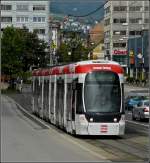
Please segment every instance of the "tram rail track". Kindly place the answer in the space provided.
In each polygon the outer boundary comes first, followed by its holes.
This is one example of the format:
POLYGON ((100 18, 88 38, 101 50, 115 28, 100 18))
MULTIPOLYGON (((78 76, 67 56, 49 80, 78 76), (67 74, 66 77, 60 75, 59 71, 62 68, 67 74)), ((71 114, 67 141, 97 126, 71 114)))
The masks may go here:
POLYGON ((112 140, 111 138, 109 139, 98 139, 94 140, 90 139, 84 140, 85 141, 106 151, 109 154, 106 156, 110 157, 108 159, 112 161, 143 161, 147 161, 148 159, 148 146, 145 150, 146 145, 143 145, 143 147, 139 146, 139 145, 137 142, 138 146, 135 146, 135 143, 132 142, 127 140, 128 139, 122 140, 118 139, 112 140))

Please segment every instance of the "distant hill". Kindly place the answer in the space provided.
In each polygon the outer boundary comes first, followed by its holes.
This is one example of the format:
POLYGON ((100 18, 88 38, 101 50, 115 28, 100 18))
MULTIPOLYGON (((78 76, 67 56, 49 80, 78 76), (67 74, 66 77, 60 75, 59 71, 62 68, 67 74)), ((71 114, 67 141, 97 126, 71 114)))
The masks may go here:
MULTIPOLYGON (((54 1, 52 0, 50 7, 50 11, 53 16, 61 18, 59 17, 62 17, 63 19, 64 16, 71 15, 79 16, 88 14, 88 13, 92 12, 102 5, 102 3, 103 5, 105 0, 56 0, 54 1)), ((104 10, 103 8, 101 9, 87 17, 83 17, 82 19, 86 22, 88 23, 92 23, 96 20, 98 21, 102 19, 104 14, 104 10)))

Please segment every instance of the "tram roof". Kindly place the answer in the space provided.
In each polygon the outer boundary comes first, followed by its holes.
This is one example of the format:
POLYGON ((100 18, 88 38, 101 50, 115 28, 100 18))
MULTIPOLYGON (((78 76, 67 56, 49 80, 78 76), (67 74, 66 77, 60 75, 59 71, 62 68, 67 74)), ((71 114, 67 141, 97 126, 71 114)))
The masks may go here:
POLYGON ((89 60, 87 61, 81 61, 74 63, 72 63, 64 65, 59 65, 53 66, 49 68, 38 69, 33 71, 32 74, 34 76, 40 76, 57 75, 62 74, 79 73, 85 73, 91 71, 92 69, 96 71, 97 70, 95 69, 100 70, 103 65, 104 69, 104 70, 108 71, 111 67, 111 70, 116 72, 119 73, 123 73, 123 69, 120 64, 116 63, 118 62, 103 60, 89 60))

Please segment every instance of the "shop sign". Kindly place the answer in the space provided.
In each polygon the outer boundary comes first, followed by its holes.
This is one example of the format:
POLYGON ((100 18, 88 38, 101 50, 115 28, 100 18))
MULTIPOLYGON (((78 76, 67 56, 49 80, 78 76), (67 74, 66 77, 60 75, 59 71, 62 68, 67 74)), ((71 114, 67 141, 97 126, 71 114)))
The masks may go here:
POLYGON ((113 53, 113 55, 127 55, 127 50, 114 50, 113 53))

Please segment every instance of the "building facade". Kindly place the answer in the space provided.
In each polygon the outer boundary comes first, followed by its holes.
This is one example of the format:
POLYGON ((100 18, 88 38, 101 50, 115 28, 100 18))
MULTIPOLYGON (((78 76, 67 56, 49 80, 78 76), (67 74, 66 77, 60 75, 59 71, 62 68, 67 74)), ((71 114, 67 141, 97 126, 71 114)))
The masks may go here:
POLYGON ((142 32, 140 32, 144 29, 148 29, 149 17, 149 2, 145 0, 141 1, 125 1, 119 0, 121 1, 116 1, 108 0, 105 5, 104 8, 105 13, 104 16, 104 38, 105 54, 105 58, 106 58, 119 62, 124 68, 127 74, 128 72, 128 56, 129 56, 127 48, 128 46, 128 39, 136 36, 140 36, 142 32))
POLYGON ((28 1, 26 0, 22 1, 7 1, 3 0, 2 2, 1 0, 1 31, 8 26, 12 26, 16 27, 21 28, 24 26, 31 32, 36 31, 40 39, 44 39, 47 42, 49 42, 49 15, 50 1, 28 1))

